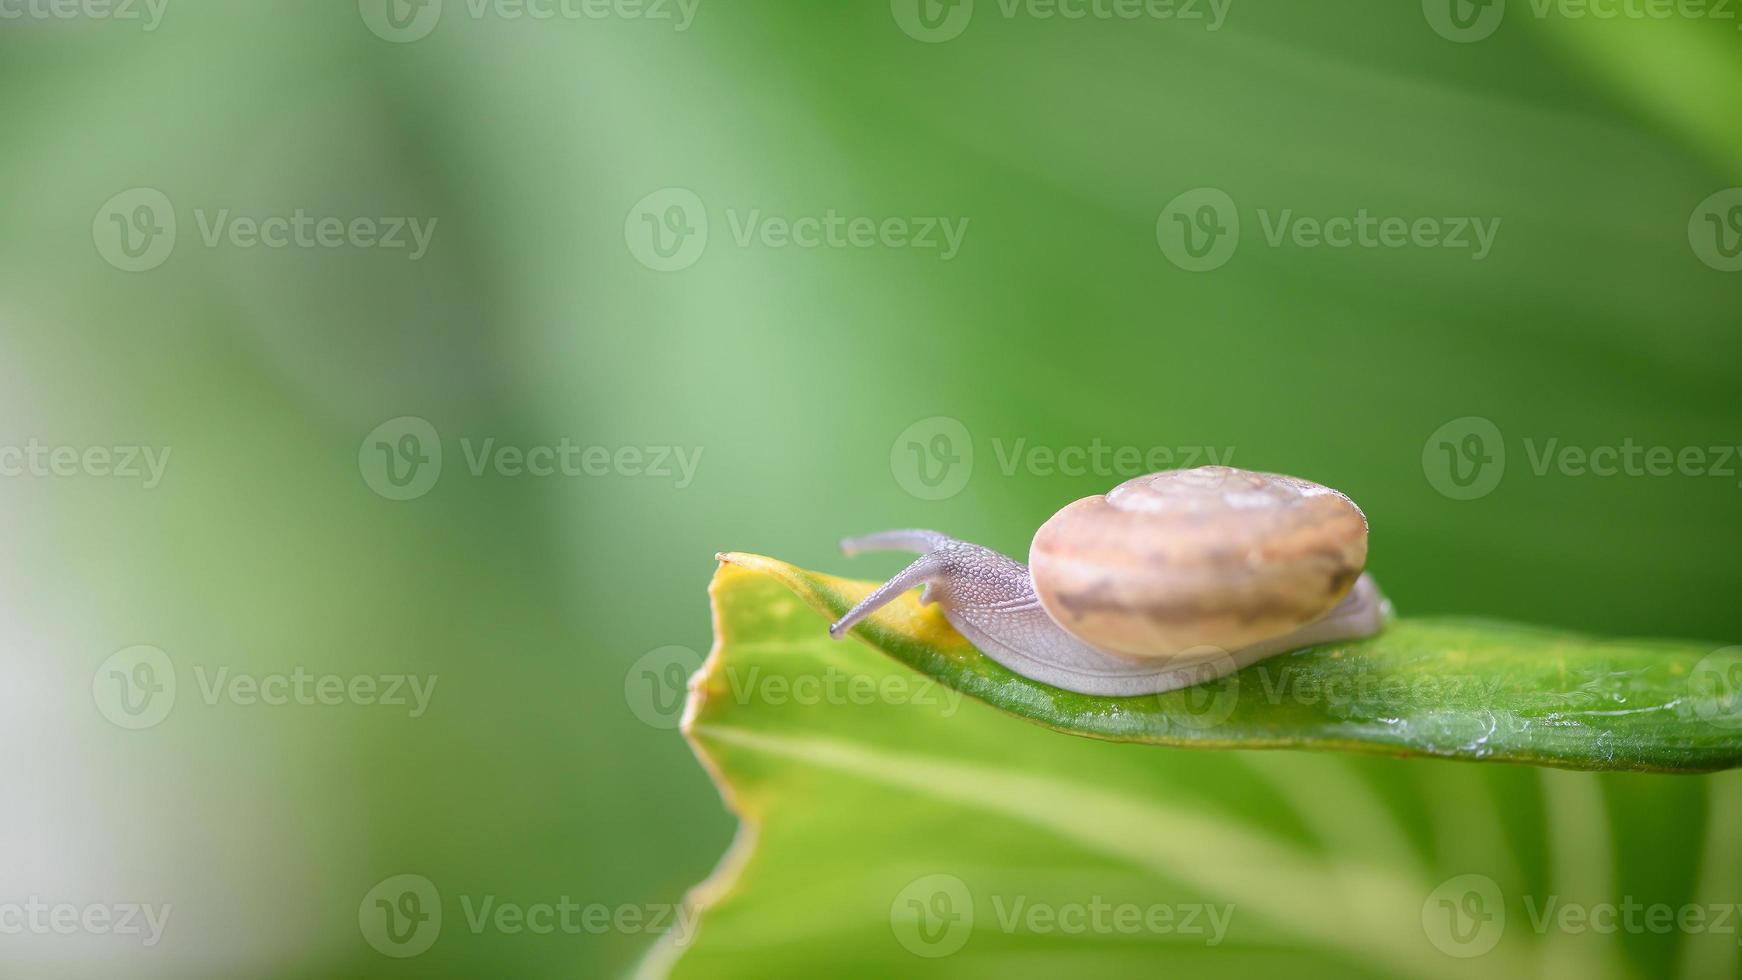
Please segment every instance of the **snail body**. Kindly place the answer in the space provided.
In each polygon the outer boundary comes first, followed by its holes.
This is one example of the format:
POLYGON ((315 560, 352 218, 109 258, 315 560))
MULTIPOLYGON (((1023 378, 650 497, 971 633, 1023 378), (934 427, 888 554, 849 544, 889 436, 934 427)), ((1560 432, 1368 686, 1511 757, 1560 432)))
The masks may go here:
POLYGON ((1382 628, 1390 607, 1365 571, 1368 529, 1365 516, 1346 495, 1300 478, 1217 466, 1155 473, 1129 480, 1103 495, 1084 498, 1062 508, 1035 533, 1027 566, 995 551, 928 530, 890 531, 842 541, 847 555, 873 550, 916 550, 921 556, 829 627, 835 638, 916 584, 925 586, 922 602, 937 603, 947 620, 985 654, 1022 676, 1078 693, 1119 697, 1158 693, 1212 680, 1262 658, 1306 646, 1368 636, 1382 628))

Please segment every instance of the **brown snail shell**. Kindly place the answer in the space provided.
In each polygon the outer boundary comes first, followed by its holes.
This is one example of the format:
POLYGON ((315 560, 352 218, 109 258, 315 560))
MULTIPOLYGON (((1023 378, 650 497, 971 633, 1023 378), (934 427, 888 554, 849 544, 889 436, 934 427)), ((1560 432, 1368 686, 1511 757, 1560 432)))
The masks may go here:
POLYGON ((1097 648, 1136 659, 1166 659, 1205 645, 1233 650, 1286 634, 1325 615, 1338 605, 1361 575, 1367 557, 1367 522, 1362 512, 1345 494, 1300 478, 1217 466, 1154 473, 1128 480, 1104 495, 1083 498, 1061 509, 1036 532, 1028 561, 1034 589, 1047 613, 1066 631, 1097 648))

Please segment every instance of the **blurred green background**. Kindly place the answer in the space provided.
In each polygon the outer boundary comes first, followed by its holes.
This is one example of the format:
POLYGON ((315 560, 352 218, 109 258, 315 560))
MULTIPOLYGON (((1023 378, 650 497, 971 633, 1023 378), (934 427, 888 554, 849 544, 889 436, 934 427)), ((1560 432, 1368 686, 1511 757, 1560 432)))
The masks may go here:
POLYGON ((1707 199, 1742 182, 1742 35, 1722 17, 1581 19, 1514 1, 1501 19, 1462 29, 1427 5, 1235 0, 1217 16, 1066 19, 985 0, 931 30, 906 1, 712 3, 535 18, 493 6, 324 3, 171 1, 130 19, 12 4, 0 27, 0 446, 169 447, 163 479, 19 473, 0 478, 0 701, 8 804, 0 810, 0 900, 171 902, 174 920, 154 948, 118 937, 0 936, 8 974, 44 976, 575 976, 628 971, 652 939, 643 933, 531 936, 448 927, 432 955, 388 960, 359 935, 358 902, 387 876, 418 873, 453 896, 608 905, 671 903, 712 868, 735 828, 646 669, 669 645, 705 652, 713 552, 740 548, 863 578, 888 574, 900 558, 840 559, 838 537, 883 527, 930 526, 1021 556, 1034 529, 1059 506, 1133 474, 1000 466, 1013 447, 1231 448, 1235 465, 1300 474, 1351 493, 1372 521, 1372 567, 1402 613, 1470 613, 1618 634, 1742 641, 1742 461, 1722 473, 1597 476, 1531 465, 1545 445, 1719 447, 1742 444, 1742 273, 1725 271, 1730 198, 1707 199), (1489 253, 1442 246, 1315 248, 1264 234, 1282 216, 1327 218, 1369 215, 1500 222, 1489 253), (236 675, 435 676, 427 711, 367 703, 264 705, 202 692, 218 669, 236 675), (212 223, 296 214, 411 219, 435 226, 423 255, 350 238, 335 247, 250 247, 212 223), (466 466, 479 445, 573 445, 700 452, 692 481, 621 461, 600 474, 538 477, 466 466), (893 244, 802 247, 739 234, 747 221, 844 218, 966 221, 958 251, 893 244), (179 684, 166 718, 138 731, 109 722, 100 689, 110 656, 141 643, 164 651, 179 684), (1169 256, 1169 201, 1208 186, 1238 208, 1239 244, 1220 268, 1189 272, 1169 256), (378 493, 376 427, 410 415, 440 434, 441 478, 416 500, 378 493), (1507 457, 1492 491, 1466 501, 1429 465, 1448 421, 1488 419, 1507 457), (974 457, 945 500, 915 485, 912 424, 951 418, 974 457), (160 191, 177 227, 166 254, 127 255, 144 234, 133 188, 160 191), (706 241, 665 272, 652 238, 706 216, 706 241))

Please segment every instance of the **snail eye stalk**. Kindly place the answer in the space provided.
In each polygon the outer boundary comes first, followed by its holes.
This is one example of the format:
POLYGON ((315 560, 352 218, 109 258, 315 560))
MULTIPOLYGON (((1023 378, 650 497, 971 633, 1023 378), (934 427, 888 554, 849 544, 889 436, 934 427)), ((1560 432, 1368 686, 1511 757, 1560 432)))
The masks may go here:
POLYGON ((881 532, 843 540, 840 547, 848 558, 868 551, 895 550, 920 552, 921 556, 858 603, 839 620, 828 628, 831 638, 840 639, 854 626, 909 589, 934 581, 944 572, 939 553, 958 543, 946 535, 934 531, 914 529, 881 532))

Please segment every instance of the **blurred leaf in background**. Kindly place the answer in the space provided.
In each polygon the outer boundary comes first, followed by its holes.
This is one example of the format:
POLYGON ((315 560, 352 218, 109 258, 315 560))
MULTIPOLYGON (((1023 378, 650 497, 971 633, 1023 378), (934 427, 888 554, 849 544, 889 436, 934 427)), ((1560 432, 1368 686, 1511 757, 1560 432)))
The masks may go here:
MULTIPOLYGON (((470 924, 480 902, 643 908, 676 902, 728 845, 734 824, 675 730, 680 679, 710 641, 703 589, 718 550, 743 547, 834 570, 837 537, 882 526, 934 526, 1016 555, 1055 508, 1124 479, 1130 458, 1176 466, 1214 451, 1236 465, 1297 473, 1351 493, 1373 521, 1372 567, 1406 613, 1474 613, 1601 633, 1682 637, 1719 647, 1742 636, 1736 463, 1742 276, 1731 270, 1730 189, 1742 184, 1738 32, 1718 16, 1583 18, 1557 4, 1490 4, 1476 19, 1428 4, 1237 2, 1141 17, 1058 17, 1027 1, 910 9, 902 2, 565 6, 548 19, 496 2, 229 3, 178 0, 117 10, 90 4, 9 4, 0 32, 0 437, 2 673, 1 901, 172 905, 160 943, 86 931, 0 936, 7 971, 36 976, 566 976, 627 970, 653 941, 645 925, 541 934, 470 924), (398 874, 429 881, 444 919, 429 951, 397 960, 373 949, 358 916, 398 874), (1362 215, 1408 222, 1404 245, 1323 245, 1362 215), (1592 466, 1629 445, 1670 451, 1672 467, 1601 475, 1592 466), (1180 249, 1234 229, 1219 266, 1192 272, 1180 249), (168 459, 158 482, 118 473, 127 449, 168 459), (422 712, 385 696, 392 677, 430 692, 422 712)), ((1650 866, 1649 847, 1623 841, 1621 867, 1650 866)))

